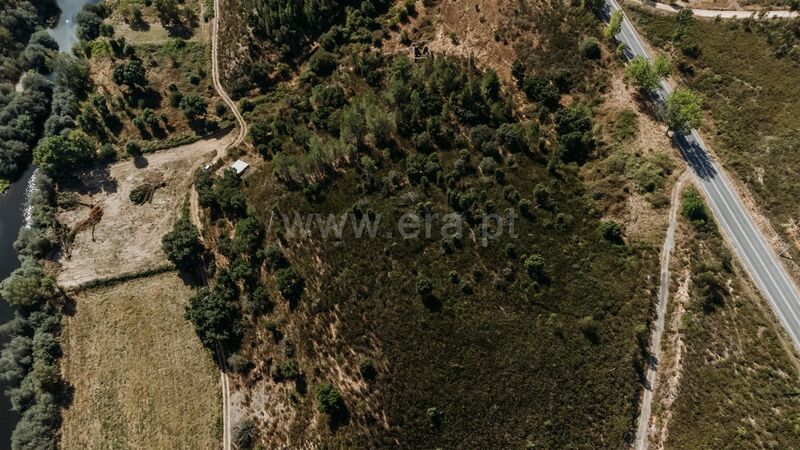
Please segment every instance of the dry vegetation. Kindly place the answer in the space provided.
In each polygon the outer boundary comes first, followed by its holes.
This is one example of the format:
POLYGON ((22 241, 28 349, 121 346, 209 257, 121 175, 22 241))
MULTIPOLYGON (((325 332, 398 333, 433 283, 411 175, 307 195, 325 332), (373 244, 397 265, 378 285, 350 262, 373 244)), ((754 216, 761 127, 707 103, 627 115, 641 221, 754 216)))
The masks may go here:
POLYGON ((663 353, 656 394, 657 406, 654 410, 655 432, 651 439, 656 448, 707 448, 716 447, 747 448, 793 448, 800 444, 800 401, 797 396, 798 364, 791 342, 779 325, 767 302, 752 285, 738 263, 734 262, 715 226, 697 226, 681 220, 679 224, 673 282, 663 353), (710 305, 706 302, 696 280, 709 267, 714 267, 723 284, 720 300, 710 305))
POLYGON ((231 138, 227 136, 209 139, 114 164, 106 170, 97 169, 83 176, 81 185, 71 187, 78 192, 81 204, 70 210, 62 210, 59 217, 60 222, 71 230, 88 217, 92 206, 99 206, 103 216, 95 226, 86 228, 75 235, 74 242, 68 244, 60 261, 61 269, 58 275, 58 283, 66 288, 74 287, 86 283, 154 269, 169 265, 161 249, 161 237, 170 230, 189 191, 192 171, 211 160, 231 138), (155 192, 150 202, 140 205, 134 204, 129 197, 131 191, 157 174, 166 184, 155 192))
POLYGON ((192 292, 173 272, 80 292, 74 296, 74 313, 66 317, 62 343, 64 354, 62 361, 62 373, 74 389, 73 401, 64 414, 60 448, 71 450, 110 448, 151 449, 217 449, 219 445, 218 433, 221 407, 216 368, 196 337, 190 325, 183 317, 184 306, 192 292))

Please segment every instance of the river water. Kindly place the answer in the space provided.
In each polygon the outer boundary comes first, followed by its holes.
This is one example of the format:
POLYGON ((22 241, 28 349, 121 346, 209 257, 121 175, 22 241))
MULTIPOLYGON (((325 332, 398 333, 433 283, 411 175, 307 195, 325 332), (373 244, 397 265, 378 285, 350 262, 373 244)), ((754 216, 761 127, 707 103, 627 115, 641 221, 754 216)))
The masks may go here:
MULTIPOLYGON (((14 270, 18 267, 17 254, 13 246, 21 227, 25 225, 30 186, 35 168, 30 167, 19 180, 15 181, 5 195, 0 195, 0 280, 4 279, 14 270)), ((49 30, 62 52, 71 52, 72 48, 77 42, 75 17, 85 3, 95 3, 99 0, 56 0, 62 12, 57 26, 49 30)), ((19 418, 15 412, 11 411, 8 399, 2 394, 8 387, 0 381, 0 449, 10 448, 10 439, 11 433, 19 418)), ((5 302, 0 301, 0 324, 13 319, 13 312, 5 302)), ((4 344, 6 339, 3 337, 0 344, 4 344)))

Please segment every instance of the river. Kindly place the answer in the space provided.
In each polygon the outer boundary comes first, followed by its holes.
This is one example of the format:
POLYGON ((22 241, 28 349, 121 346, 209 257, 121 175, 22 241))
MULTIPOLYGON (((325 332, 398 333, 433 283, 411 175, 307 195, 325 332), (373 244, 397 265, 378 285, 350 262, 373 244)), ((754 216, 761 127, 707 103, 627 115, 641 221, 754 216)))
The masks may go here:
MULTIPOLYGON (((35 169, 31 166, 18 180, 13 183, 7 193, 0 196, 0 280, 4 279, 14 270, 18 267, 17 254, 13 246, 20 229, 25 223, 25 213, 28 203, 28 189, 35 169)), ((85 3, 95 3, 99 0, 56 0, 62 12, 57 25, 49 31, 58 44, 61 52, 70 52, 77 41, 75 17, 85 3)), ((6 396, 2 394, 8 387, 0 381, 0 449, 11 448, 10 441, 11 433, 19 418, 17 414, 10 409, 10 404, 6 396)), ((13 312, 5 302, 0 301, 0 322, 5 323, 13 318, 13 312)), ((3 338, 0 344, 4 344, 7 339, 3 338)))

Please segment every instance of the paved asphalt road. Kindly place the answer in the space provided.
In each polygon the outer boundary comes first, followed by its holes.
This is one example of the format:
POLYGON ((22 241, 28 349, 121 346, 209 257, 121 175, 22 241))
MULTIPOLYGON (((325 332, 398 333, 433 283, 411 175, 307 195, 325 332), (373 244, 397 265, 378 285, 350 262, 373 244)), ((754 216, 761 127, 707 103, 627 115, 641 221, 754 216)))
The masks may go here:
MULTIPOLYGON (((771 305, 773 309, 795 344, 796 348, 800 349, 800 293, 779 259, 753 221, 727 177, 720 169, 719 165, 709 153, 702 139, 695 129, 688 134, 675 133, 674 141, 698 179, 699 184, 704 191, 715 218, 721 226, 747 271, 771 305)), ((621 32, 616 38, 626 45, 630 55, 650 58, 639 36, 626 17, 623 21, 621 32)), ((654 96, 654 100, 662 105, 671 88, 664 81, 654 96)), ((621 8, 615 0, 607 0, 606 6, 610 12, 621 8)))
MULTIPOLYGON (((773 310, 798 349, 800 349, 800 293, 776 254, 768 244, 767 239, 755 225, 751 216, 746 209, 726 176, 709 152, 702 139, 695 129, 688 134, 676 133, 673 140, 697 178, 698 183, 703 191, 715 218, 720 225, 743 265, 762 293, 768 300, 773 310)), ((628 57, 640 56, 650 58, 641 39, 626 16, 620 33, 616 36, 617 40, 625 44, 628 57)), ((662 82, 660 88, 653 95, 654 101, 662 106, 671 89, 667 82, 662 82)), ((640 428, 634 448, 646 448, 646 434, 640 428)), ((611 12, 621 8, 616 0, 606 0, 606 17, 610 16, 611 12)), ((644 422, 645 427, 649 417, 644 422)))

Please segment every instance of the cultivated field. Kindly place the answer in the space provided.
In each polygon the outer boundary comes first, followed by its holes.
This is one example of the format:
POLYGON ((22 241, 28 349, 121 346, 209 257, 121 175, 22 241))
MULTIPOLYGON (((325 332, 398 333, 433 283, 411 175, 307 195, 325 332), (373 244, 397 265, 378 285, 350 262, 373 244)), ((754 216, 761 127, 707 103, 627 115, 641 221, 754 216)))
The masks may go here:
POLYGON ((218 382, 219 374, 195 335, 189 322, 183 319, 183 309, 191 292, 173 272, 81 292, 76 296, 75 314, 66 317, 62 343, 64 354, 62 361, 63 375, 74 389, 73 403, 64 412, 61 443, 62 449, 213 449, 218 447, 219 413, 221 409, 218 382))

